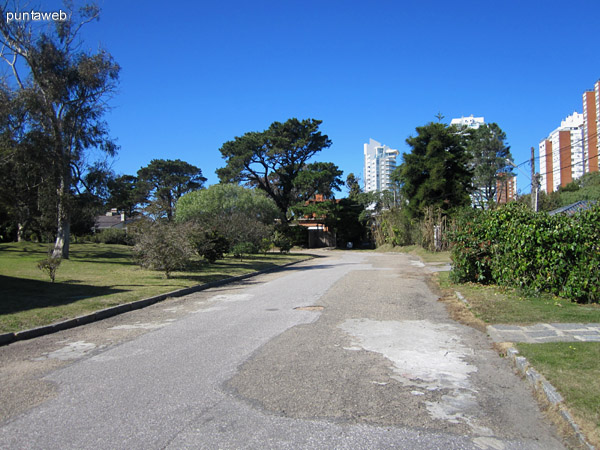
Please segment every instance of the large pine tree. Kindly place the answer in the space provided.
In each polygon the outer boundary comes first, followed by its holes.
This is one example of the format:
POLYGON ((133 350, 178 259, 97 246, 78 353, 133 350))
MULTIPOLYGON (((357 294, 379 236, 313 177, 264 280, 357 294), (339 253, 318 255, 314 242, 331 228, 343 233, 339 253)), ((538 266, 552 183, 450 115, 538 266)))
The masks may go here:
POLYGON ((403 163, 395 170, 394 177, 401 185, 401 192, 408 201, 407 208, 411 217, 416 218, 421 217, 426 207, 440 208, 444 212, 469 204, 472 181, 472 171, 469 167, 469 156, 456 129, 445 124, 432 122, 424 126, 416 128, 417 135, 409 137, 406 141, 411 148, 411 152, 403 156, 403 163))

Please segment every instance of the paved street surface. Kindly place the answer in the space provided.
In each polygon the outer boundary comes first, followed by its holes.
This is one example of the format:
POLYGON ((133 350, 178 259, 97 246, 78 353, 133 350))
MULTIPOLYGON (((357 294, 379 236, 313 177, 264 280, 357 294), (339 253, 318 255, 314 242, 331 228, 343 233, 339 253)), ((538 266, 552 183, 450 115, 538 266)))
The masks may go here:
POLYGON ((426 281, 432 270, 408 255, 326 251, 320 257, 280 271, 161 303, 89 325, 0 348, 0 448, 213 449, 365 449, 388 448, 417 449, 564 449, 552 427, 545 421, 526 383, 514 374, 509 361, 498 356, 485 334, 452 321, 426 281))

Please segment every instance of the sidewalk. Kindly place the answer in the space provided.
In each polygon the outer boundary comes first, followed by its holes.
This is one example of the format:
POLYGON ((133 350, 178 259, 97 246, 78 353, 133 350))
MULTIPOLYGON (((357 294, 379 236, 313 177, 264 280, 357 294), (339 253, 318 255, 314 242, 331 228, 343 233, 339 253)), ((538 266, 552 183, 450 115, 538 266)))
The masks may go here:
POLYGON ((559 342, 600 342, 600 323, 590 323, 586 324, 578 323, 553 323, 549 324, 538 324, 526 326, 510 325, 491 325, 487 327, 487 332, 494 342, 507 342, 536 343, 559 342))

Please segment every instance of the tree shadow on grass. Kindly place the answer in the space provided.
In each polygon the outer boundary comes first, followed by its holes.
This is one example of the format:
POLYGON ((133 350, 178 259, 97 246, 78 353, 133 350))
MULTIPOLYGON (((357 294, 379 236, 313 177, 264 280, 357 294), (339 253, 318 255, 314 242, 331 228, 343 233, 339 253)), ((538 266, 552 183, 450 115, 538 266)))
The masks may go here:
POLYGON ((119 261, 114 259, 99 260, 95 259, 82 259, 76 258, 78 259, 73 259, 73 261, 78 262, 90 263, 101 264, 124 265, 130 265, 128 266, 137 265, 135 261, 133 259, 129 260, 127 260, 123 259, 119 261))
POLYGON ((0 315, 14 313, 39 308, 66 305, 85 298, 91 298, 127 291, 124 289, 118 289, 111 287, 85 285, 65 283, 53 283, 45 281, 4 276, 0 275, 0 315))
MULTIPOLYGON (((193 274, 185 273, 183 274, 175 272, 170 275, 170 279, 179 280, 186 280, 194 282, 196 284, 204 284, 209 282, 216 281, 228 278, 232 275, 225 274, 221 273, 197 274, 193 274)), ((175 285, 172 289, 176 289, 175 285)))

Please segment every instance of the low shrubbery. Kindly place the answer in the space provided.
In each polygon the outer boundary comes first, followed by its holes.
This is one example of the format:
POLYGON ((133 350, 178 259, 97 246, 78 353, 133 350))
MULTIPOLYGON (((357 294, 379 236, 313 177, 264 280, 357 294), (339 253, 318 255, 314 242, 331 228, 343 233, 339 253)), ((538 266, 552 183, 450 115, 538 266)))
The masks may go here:
POLYGON ((191 243, 188 230, 183 226, 166 222, 153 224, 137 235, 137 242, 134 248, 134 254, 141 267, 164 272, 167 280, 173 271, 183 269, 188 265, 194 253, 194 250, 191 243))
POLYGON ((243 257, 251 254, 257 253, 257 250, 254 244, 250 242, 240 242, 235 244, 232 250, 233 256, 242 260, 243 257))
POLYGON ((213 230, 207 231, 198 230, 200 231, 192 231, 190 237, 192 245, 194 246, 199 256, 201 256, 207 261, 213 263, 219 259, 223 259, 225 254, 230 250, 230 243, 224 236, 213 230))
POLYGON ((62 261, 62 257, 56 257, 49 254, 48 257, 38 262, 37 267, 41 270, 47 273, 52 283, 56 282, 55 281, 56 273, 62 261))
POLYGON ((281 253, 289 253, 293 245, 292 239, 282 232, 276 231, 274 234, 272 239, 273 245, 279 249, 281 253))
POLYGON ((387 244, 394 246, 403 246, 418 245, 429 251, 442 251, 448 249, 448 242, 445 238, 448 220, 448 216, 443 213, 441 209, 435 209, 431 206, 423 210, 422 218, 416 219, 410 217, 406 208, 394 208, 382 211, 380 215, 372 222, 372 232, 377 246, 379 247, 387 244))
POLYGON ((224 233, 213 228, 211 223, 205 224, 198 221, 175 222, 161 221, 151 222, 140 222, 132 235, 136 242, 133 250, 136 260, 141 267, 154 270, 163 271, 168 279, 173 271, 185 269, 195 259, 196 255, 211 263, 224 258, 226 253, 231 253, 235 257, 241 259, 250 255, 261 253, 265 254, 274 247, 278 247, 281 253, 288 253, 292 246, 292 241, 284 232, 276 231, 272 234, 267 234, 268 228, 259 223, 254 232, 250 229, 254 224, 250 224, 245 233, 241 233, 237 236, 226 229, 224 233), (244 236, 248 240, 241 240, 244 236))
POLYGON ((135 241, 134 237, 130 234, 124 229, 108 228, 109 229, 104 229, 94 234, 90 238, 91 242, 97 243, 108 244, 134 245, 135 241))
POLYGON ((547 291, 582 303, 600 302, 600 206, 573 216, 558 215, 552 216, 545 213, 535 213, 522 205, 512 204, 495 210, 467 212, 455 222, 455 230, 451 233, 453 268, 452 276, 454 281, 488 283, 525 288, 537 291, 547 291))

